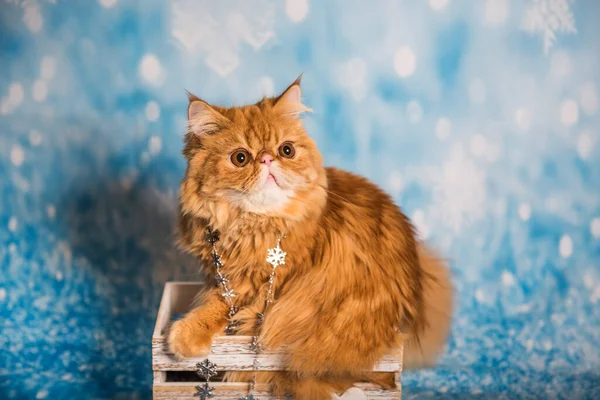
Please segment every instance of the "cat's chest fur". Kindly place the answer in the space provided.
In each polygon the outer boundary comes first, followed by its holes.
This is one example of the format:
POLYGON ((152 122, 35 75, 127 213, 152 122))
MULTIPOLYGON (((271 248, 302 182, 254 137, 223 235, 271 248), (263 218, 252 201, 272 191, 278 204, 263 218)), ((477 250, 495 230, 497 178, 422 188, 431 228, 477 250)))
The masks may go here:
MULTIPOLYGON (((267 261, 268 251, 276 247, 281 236, 280 248, 285 254, 285 263, 277 266, 275 273, 274 290, 275 298, 280 297, 291 283, 289 279, 301 279, 304 272, 312 267, 312 256, 315 240, 316 222, 311 222, 291 227, 273 219, 270 223, 254 224, 240 222, 224 226, 210 227, 219 230, 220 240, 216 243, 215 248, 222 261, 221 273, 229 280, 228 288, 233 290, 235 295, 234 302, 240 309, 256 302, 262 302, 268 288, 269 277, 273 267, 267 261)), ((203 271, 207 279, 207 284, 217 286, 216 277, 217 273, 213 258, 213 249, 206 239, 206 231, 209 226, 209 221, 197 218, 188 224, 189 229, 184 234, 183 245, 200 259, 203 271)))

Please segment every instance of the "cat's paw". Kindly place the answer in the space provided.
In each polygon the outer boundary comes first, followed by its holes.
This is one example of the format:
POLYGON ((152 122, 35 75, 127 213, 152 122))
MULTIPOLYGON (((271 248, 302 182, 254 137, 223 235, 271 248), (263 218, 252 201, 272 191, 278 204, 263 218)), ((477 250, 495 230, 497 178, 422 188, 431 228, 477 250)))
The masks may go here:
POLYGON ((202 329, 201 325, 189 321, 184 318, 173 323, 169 332, 168 343, 169 349, 177 358, 196 357, 207 355, 209 353, 212 340, 212 336, 206 329, 202 329))

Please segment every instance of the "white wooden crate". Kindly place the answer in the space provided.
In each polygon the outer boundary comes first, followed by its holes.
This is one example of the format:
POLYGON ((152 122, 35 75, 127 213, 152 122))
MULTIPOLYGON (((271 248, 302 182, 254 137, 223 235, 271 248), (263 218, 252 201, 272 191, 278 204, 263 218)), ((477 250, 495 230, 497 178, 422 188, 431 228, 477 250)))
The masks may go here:
MULTIPOLYGON (((251 349, 251 336, 217 336, 212 343, 210 355, 178 361, 168 349, 167 340, 168 328, 174 315, 187 313, 194 298, 201 289, 203 283, 189 282, 167 282, 162 296, 152 340, 152 367, 154 376, 153 389, 154 399, 168 399, 189 400, 196 399, 196 387, 204 382, 193 373, 197 370, 196 365, 207 358, 216 365, 217 371, 237 371, 252 370, 255 356, 251 349), (187 373, 188 377, 195 376, 194 380, 183 381, 176 376, 187 373)), ((367 383, 357 383, 355 386, 361 389, 366 395, 367 399, 401 399, 402 347, 394 354, 386 356, 373 368, 377 372, 395 372, 397 389, 385 390, 375 385, 367 383)), ((213 399, 227 399, 236 400, 247 394, 248 383, 210 381, 214 388, 213 399)), ((282 353, 265 351, 258 356, 260 370, 265 371, 283 370, 282 353)), ((269 385, 257 384, 254 398, 262 400, 276 400, 270 393, 269 385)))

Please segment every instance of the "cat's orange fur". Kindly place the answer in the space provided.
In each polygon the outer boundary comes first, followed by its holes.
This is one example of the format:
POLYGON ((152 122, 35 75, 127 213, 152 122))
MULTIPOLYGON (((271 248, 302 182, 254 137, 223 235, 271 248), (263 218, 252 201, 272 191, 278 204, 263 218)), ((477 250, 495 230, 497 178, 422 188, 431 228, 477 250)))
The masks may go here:
MULTIPOLYGON (((394 386, 392 376, 365 373, 385 354, 405 342, 405 366, 412 367, 431 365, 444 346, 449 330, 453 295, 447 267, 416 240, 413 226, 387 194, 366 179, 334 168, 324 168, 316 145, 305 132, 298 114, 308 110, 300 101, 299 79, 277 98, 266 98, 254 105, 230 108, 213 107, 191 95, 189 113, 190 125, 184 152, 189 165, 181 185, 181 246, 200 259, 207 276, 207 285, 199 300, 199 305, 172 326, 169 338, 170 349, 180 357, 206 355, 214 335, 222 334, 227 321, 227 307, 214 280, 214 267, 210 261, 210 247, 205 240, 206 227, 222 232, 218 247, 224 261, 223 273, 236 293, 235 301, 240 310, 236 316, 240 323, 239 335, 255 334, 256 314, 263 309, 271 266, 265 262, 267 250, 276 244, 279 233, 286 234, 281 246, 287 253, 286 263, 277 268, 275 286, 276 301, 268 311, 260 332, 260 341, 270 349, 286 345, 287 372, 259 374, 258 380, 272 383, 276 394, 290 393, 297 399, 330 399, 333 392, 346 390, 355 381, 367 379, 388 387, 394 386), (239 148, 247 149, 253 160, 243 168, 235 167, 229 155, 239 148), (297 152, 293 160, 280 156, 277 149, 284 142, 292 142, 297 152), (271 168, 259 161, 265 153, 273 157, 271 168), (276 183, 265 181, 270 171, 276 177, 276 183)), ((250 381, 250 373, 230 373, 228 379, 250 381)))

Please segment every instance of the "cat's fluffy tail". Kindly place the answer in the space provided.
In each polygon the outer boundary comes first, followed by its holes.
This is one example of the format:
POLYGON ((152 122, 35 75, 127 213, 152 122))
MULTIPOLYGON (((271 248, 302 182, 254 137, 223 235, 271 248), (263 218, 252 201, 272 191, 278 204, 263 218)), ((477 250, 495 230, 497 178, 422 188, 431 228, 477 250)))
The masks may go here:
POLYGON ((418 341, 410 341, 405 344, 404 357, 404 368, 410 369, 433 366, 445 346, 450 330, 454 301, 454 290, 450 278, 450 272, 446 263, 428 248, 421 244, 418 249, 421 265, 427 277, 424 287, 424 294, 426 326, 418 341))

